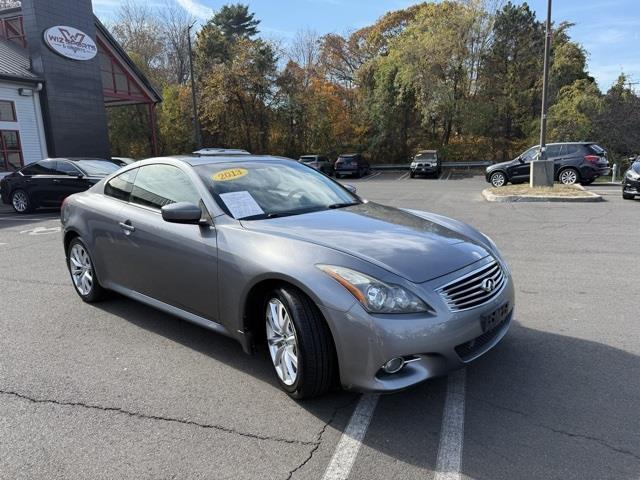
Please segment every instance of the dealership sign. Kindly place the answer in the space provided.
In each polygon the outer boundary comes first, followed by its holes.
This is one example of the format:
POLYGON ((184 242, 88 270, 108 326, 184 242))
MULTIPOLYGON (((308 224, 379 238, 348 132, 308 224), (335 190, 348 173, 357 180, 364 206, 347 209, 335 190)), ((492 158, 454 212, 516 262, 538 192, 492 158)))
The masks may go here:
POLYGON ((44 41, 53 51, 62 56, 75 60, 90 60, 96 56, 97 52, 97 46, 91 37, 83 32, 73 27, 65 26, 55 26, 48 29, 44 32, 44 41))

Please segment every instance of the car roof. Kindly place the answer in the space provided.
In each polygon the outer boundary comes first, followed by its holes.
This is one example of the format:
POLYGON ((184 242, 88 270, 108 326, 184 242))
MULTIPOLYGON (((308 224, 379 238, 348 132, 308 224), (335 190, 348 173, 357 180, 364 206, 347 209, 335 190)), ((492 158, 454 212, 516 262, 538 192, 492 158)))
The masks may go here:
POLYGON ((162 160, 176 160, 187 164, 193 166, 212 164, 231 163, 245 163, 259 161, 276 161, 281 162, 285 161, 298 163, 294 160, 289 158, 267 155, 260 155, 246 154, 244 155, 226 155, 204 156, 181 155, 151 158, 141 162, 136 162, 137 164, 142 165, 162 160))
POLYGON ((251 153, 243 149, 236 149, 214 148, 203 148, 193 152, 193 154, 200 155, 223 155, 227 154, 244 155, 249 155, 251 153))
POLYGON ((418 154, 423 153, 437 153, 437 150, 422 150, 418 151, 418 154))
POLYGON ((346 157, 357 156, 361 156, 361 154, 357 153, 347 153, 343 154, 339 154, 339 157, 346 157))
POLYGON ((51 157, 45 158, 39 161, 74 161, 91 160, 106 161, 111 162, 111 159, 104 158, 98 157, 93 157, 88 156, 84 157, 51 157))

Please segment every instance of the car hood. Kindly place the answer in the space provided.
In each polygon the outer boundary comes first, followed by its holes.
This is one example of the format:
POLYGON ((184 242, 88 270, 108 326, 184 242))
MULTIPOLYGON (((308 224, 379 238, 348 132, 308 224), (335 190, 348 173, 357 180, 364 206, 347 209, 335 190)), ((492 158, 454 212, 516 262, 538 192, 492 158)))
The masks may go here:
POLYGON ((330 248, 362 259, 415 283, 425 282, 462 268, 489 255, 489 249, 481 243, 440 222, 406 211, 369 202, 348 207, 280 218, 241 222, 244 227, 251 230, 296 239, 330 248))
POLYGON ((509 160, 507 161, 506 161, 494 164, 487 167, 487 171, 492 171, 497 169, 504 168, 511 166, 514 162, 514 160, 509 160))

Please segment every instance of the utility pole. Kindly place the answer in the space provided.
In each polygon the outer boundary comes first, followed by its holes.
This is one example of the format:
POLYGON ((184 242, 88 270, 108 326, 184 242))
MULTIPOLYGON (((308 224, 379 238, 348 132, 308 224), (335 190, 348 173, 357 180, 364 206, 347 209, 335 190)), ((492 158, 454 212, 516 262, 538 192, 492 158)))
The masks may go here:
POLYGON ((552 0, 548 0, 545 39, 543 77, 542 106, 540 136, 540 147, 538 159, 532 162, 530 168, 530 187, 552 187, 554 179, 554 164, 553 160, 547 160, 546 147, 547 113, 549 66, 550 51, 552 34, 551 25, 551 20, 552 0))
POLYGON ((190 67, 191 86, 192 94, 193 118, 194 137, 196 144, 196 149, 202 148, 201 132, 199 122, 197 101, 193 62, 192 45, 190 32, 196 22, 194 22, 187 28, 188 40, 189 61, 190 67))

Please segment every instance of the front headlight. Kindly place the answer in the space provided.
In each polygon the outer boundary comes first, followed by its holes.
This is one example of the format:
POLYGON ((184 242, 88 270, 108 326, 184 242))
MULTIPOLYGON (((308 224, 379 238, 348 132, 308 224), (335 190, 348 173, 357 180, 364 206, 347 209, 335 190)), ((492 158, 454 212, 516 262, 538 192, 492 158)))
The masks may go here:
POLYGON ((634 180, 634 181, 640 179, 640 173, 636 172, 635 170, 630 168, 627 172, 626 175, 629 179, 634 180))
POLYGON ((416 162, 412 162, 411 164, 411 168, 415 168, 417 165, 417 163, 416 162))
POLYGON ((429 307, 420 299, 416 295, 397 285, 391 285, 359 272, 343 267, 328 265, 316 265, 319 269, 326 273, 347 289, 363 306, 369 313, 413 313, 429 311, 429 307))

